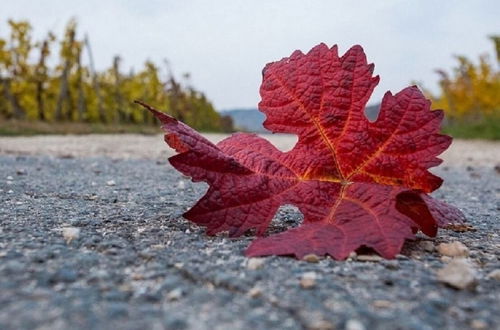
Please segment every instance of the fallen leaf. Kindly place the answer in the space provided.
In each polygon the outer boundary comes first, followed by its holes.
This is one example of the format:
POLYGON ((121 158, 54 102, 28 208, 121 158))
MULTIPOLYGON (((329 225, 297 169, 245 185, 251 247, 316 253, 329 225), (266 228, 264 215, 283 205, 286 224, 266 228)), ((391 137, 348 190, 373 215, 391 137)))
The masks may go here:
POLYGON ((400 251, 405 239, 413 239, 417 230, 434 237, 438 228, 465 220, 460 211, 427 195, 441 185, 442 179, 427 170, 441 163, 437 156, 451 144, 451 138, 438 132, 444 113, 439 110, 431 111, 430 103, 414 85, 394 94, 387 92, 382 101, 380 115, 373 123, 364 116, 364 108, 380 77, 372 75, 374 65, 368 64, 361 46, 354 46, 340 57, 336 48, 320 44, 306 54, 296 50, 290 57, 264 67, 259 109, 268 116, 263 126, 272 132, 296 134, 299 140, 291 151, 281 152, 265 139, 253 134, 237 133, 215 145, 183 123, 141 102, 137 102, 148 109, 162 122, 166 142, 179 153, 168 160, 172 165, 195 182, 204 181, 210 186, 207 192, 183 217, 205 227, 208 235, 227 231, 232 238, 252 230, 259 236, 263 236, 280 205, 291 204, 297 206, 304 217, 302 225, 271 236, 255 240, 246 251, 246 256, 293 255, 300 259, 309 254, 343 259, 360 246, 370 247, 386 258, 394 258, 400 251))

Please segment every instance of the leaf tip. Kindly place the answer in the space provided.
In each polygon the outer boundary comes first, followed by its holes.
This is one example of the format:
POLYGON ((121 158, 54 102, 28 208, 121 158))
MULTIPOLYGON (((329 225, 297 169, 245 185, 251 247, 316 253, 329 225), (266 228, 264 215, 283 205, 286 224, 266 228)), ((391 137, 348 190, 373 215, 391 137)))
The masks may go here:
POLYGON ((160 111, 140 100, 134 100, 133 102, 141 106, 152 113, 153 115, 163 123, 176 123, 177 121, 176 119, 160 111))

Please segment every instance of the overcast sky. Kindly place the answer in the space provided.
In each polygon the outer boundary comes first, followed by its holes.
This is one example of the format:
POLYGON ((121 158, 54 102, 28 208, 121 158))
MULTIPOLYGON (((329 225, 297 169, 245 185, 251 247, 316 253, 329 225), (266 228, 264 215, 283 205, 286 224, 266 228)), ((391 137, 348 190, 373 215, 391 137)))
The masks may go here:
POLYGON ((486 36, 500 33, 500 1, 424 1, 359 1, 229 0, 163 0, 134 1, 102 0, 39 0, 0 0, 0 35, 6 37, 6 19, 28 19, 34 27, 34 34, 38 39, 50 29, 61 36, 65 25, 72 16, 78 19, 81 34, 88 33, 92 44, 97 68, 107 68, 115 54, 122 55, 124 67, 140 67, 147 58, 160 64, 165 57, 178 75, 184 72, 191 72, 193 86, 204 92, 218 109, 255 107, 260 99, 258 91, 261 80, 261 71, 265 64, 289 56, 295 48, 306 52, 317 43, 324 42, 328 45, 338 44, 341 54, 354 44, 362 44, 370 62, 375 63, 375 73, 382 77, 370 103, 376 103, 387 89, 396 92, 414 80, 423 82, 426 87, 435 88, 437 79, 434 68, 450 68, 455 64, 452 55, 461 53, 473 59, 486 52, 493 54, 493 46, 486 36))

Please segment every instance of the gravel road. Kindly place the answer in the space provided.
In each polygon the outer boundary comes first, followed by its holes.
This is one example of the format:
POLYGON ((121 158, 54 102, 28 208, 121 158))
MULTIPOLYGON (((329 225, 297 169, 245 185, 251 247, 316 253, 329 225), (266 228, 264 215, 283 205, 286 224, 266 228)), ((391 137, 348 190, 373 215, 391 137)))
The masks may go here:
MULTIPOLYGON (((182 219, 180 215, 201 196, 206 188, 205 184, 193 184, 167 164, 166 158, 170 153, 160 136, 107 136, 0 138, 0 329, 360 329, 500 329, 500 236, 500 194, 499 143, 458 141, 445 156, 445 164, 433 171, 445 179, 445 184, 434 195, 463 209, 473 230, 460 233, 443 229, 434 240, 421 235, 416 241, 408 242, 395 260, 382 260, 373 256, 357 255, 343 262, 325 258, 315 262, 298 261, 287 257, 248 259, 242 253, 253 237, 230 239, 224 236, 206 237, 200 228, 182 219), (458 241, 466 245, 470 267, 475 273, 475 279, 468 289, 455 289, 438 280, 437 272, 451 261, 436 249, 440 243, 458 241)), ((292 207, 282 207, 272 226, 274 231, 298 223, 300 216, 292 207)), ((294 144, 290 137, 279 136, 272 139, 284 149, 294 144)), ((220 139, 221 135, 209 135, 212 140, 220 139)))

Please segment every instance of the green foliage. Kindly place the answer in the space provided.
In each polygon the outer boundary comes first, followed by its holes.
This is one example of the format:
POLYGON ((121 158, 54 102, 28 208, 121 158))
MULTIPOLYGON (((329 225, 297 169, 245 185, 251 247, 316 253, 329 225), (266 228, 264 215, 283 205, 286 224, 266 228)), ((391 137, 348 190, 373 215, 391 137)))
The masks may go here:
POLYGON ((121 67, 121 58, 116 55, 109 69, 98 72, 94 70, 91 50, 88 38, 79 38, 76 20, 70 20, 66 27, 64 35, 60 40, 50 32, 41 40, 34 42, 32 38, 32 28, 28 21, 16 21, 9 20, 10 33, 8 38, 0 38, 0 120, 35 120, 51 123, 83 123, 120 125, 139 124, 152 124, 156 123, 154 118, 131 102, 136 99, 142 100, 165 110, 170 114, 196 129, 204 131, 233 131, 232 119, 220 115, 202 93, 178 81, 167 67, 169 73, 162 78, 162 68, 151 61, 146 61, 143 68, 136 72, 124 73, 121 67), (48 63, 54 63, 50 58, 53 54, 53 46, 59 46, 58 58, 55 66, 50 67, 48 63), (88 59, 89 65, 82 64, 88 59))
POLYGON ((496 140, 500 140, 500 118, 490 118, 482 120, 471 121, 471 122, 461 120, 449 123, 443 127, 443 132, 457 138, 470 139, 479 139, 496 140))

